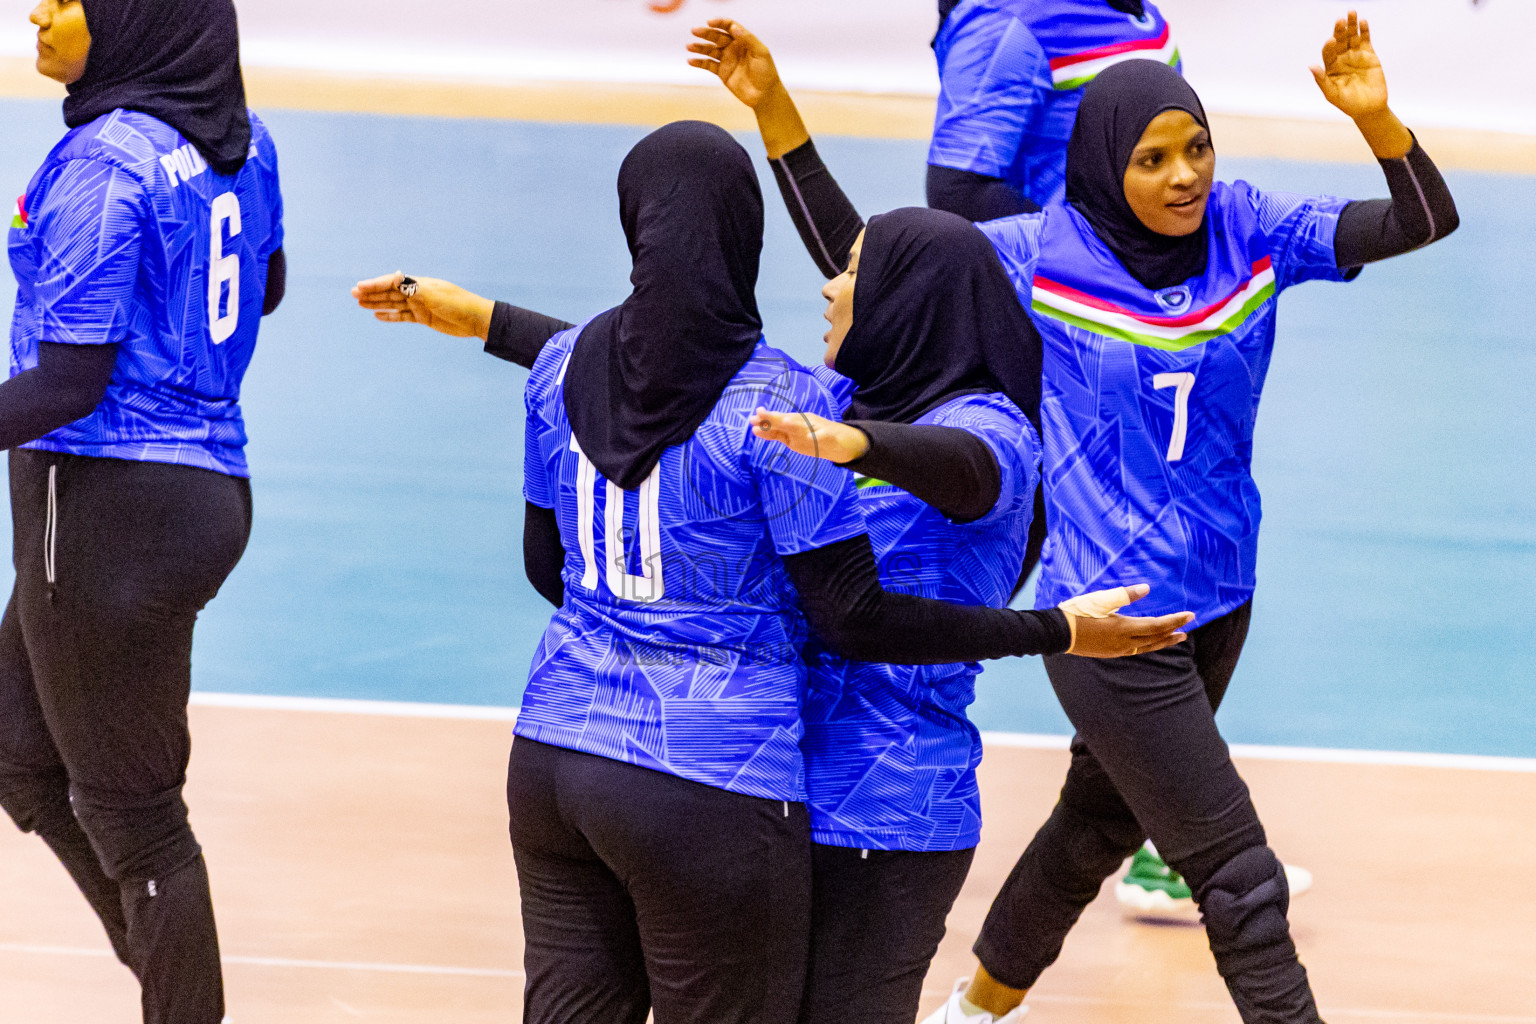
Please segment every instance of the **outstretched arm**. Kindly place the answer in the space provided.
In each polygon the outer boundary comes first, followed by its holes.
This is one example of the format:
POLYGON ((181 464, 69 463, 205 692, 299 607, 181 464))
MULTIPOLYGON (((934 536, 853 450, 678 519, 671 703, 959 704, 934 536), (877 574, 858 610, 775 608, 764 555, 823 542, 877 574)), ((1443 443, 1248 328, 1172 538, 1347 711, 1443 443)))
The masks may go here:
POLYGON ((865 226, 863 220, 820 158, 796 106, 782 83, 768 48, 741 24, 730 19, 712 19, 708 25, 693 30, 696 41, 688 46, 691 65, 714 73, 737 98, 754 110, 775 177, 789 213, 807 249, 825 277, 834 278, 846 268, 853 243, 865 226))
POLYGON ((414 278, 415 290, 408 296, 402 288, 407 276, 398 272, 359 282, 351 293, 361 307, 372 311, 378 321, 392 323, 418 323, 451 337, 479 337, 488 353, 530 369, 545 343, 554 335, 573 326, 568 322, 479 296, 448 281, 432 278, 414 278))
POLYGON ((1406 253, 1447 236, 1460 225, 1454 200, 1441 174, 1414 137, 1390 109, 1385 75, 1371 42, 1369 24, 1354 12, 1336 23, 1333 36, 1323 45, 1322 65, 1310 69, 1327 100, 1354 120, 1384 170, 1392 199, 1351 203, 1341 214, 1335 240, 1336 264, 1345 270, 1406 253))
POLYGON ((984 441, 966 430, 953 427, 862 421, 836 422, 814 414, 777 412, 759 408, 749 420, 757 437, 781 443, 802 455, 824 459, 903 489, 957 523, 973 522, 987 515, 997 504, 1003 486, 997 460, 984 441))

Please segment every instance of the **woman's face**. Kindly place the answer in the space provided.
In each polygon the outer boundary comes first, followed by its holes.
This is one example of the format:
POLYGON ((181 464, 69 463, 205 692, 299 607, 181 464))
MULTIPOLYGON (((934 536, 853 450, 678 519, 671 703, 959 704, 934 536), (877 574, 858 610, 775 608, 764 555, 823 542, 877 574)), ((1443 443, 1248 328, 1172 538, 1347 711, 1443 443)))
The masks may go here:
POLYGON ((853 320, 853 303, 859 260, 866 231, 861 231, 851 247, 849 265, 843 273, 827 282, 821 293, 829 304, 824 316, 832 328, 823 336, 827 346, 824 356, 824 363, 830 369, 835 369, 836 359, 841 346, 851 328, 853 320))
POLYGON ((1215 156, 1208 131, 1185 110, 1171 110, 1159 114, 1147 127, 1131 156, 1124 178, 1125 196, 1133 212, 1148 229, 1165 236, 1185 236, 1197 231, 1202 225, 1215 171, 1215 156))
POLYGON ((41 74, 66 85, 72 84, 80 79, 85 71, 91 40, 81 0, 40 0, 30 15, 30 21, 38 26, 37 57, 36 67, 41 74))

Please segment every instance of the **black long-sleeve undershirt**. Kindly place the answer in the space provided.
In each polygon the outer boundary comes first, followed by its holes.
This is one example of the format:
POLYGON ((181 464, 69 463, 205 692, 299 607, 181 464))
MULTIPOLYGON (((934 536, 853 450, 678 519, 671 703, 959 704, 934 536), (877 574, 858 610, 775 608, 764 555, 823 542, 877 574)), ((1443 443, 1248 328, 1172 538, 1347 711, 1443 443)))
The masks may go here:
POLYGON ((926 192, 928 205, 932 208, 950 212, 975 222, 981 222, 1038 211, 1040 207, 1026 196, 1017 186, 998 178, 958 169, 929 165, 927 169, 926 192))
POLYGON ((1453 198, 1439 170, 1415 139, 1412 149, 1404 158, 1379 160, 1388 184, 1391 198, 1351 202, 1340 216, 1335 238, 1336 264, 1342 269, 1351 269, 1399 255, 1432 243, 1454 232, 1459 225, 1459 215, 1453 198))
POLYGON ((269 315, 277 309, 286 294, 286 274, 287 268, 285 252, 282 248, 278 248, 269 256, 268 271, 262 311, 263 316, 269 315))
POLYGON ((562 571, 564 560, 564 552, 559 532, 557 515, 554 511, 526 501, 523 546, 526 576, 537 592, 556 608, 564 604, 562 571))
POLYGON ((997 504, 1001 491, 1001 472, 993 452, 979 437, 961 428, 855 420, 846 423, 861 430, 870 440, 869 450, 860 458, 845 465, 850 469, 901 488, 935 509, 954 522, 963 524, 984 518, 997 504))
MULTIPOLYGON (((812 629, 828 649, 850 660, 899 664, 944 664, 1064 652, 1071 644, 1070 626, 1060 610, 1024 611, 965 606, 888 592, 881 585, 869 537, 863 535, 784 559, 812 629)), ((525 572, 535 589, 555 607, 564 603, 562 574, 564 555, 554 511, 527 503, 525 514, 524 545, 525 572)))
POLYGON ((114 369, 118 348, 116 344, 64 344, 44 342, 39 345, 38 365, 0 384, 0 449, 10 449, 35 440, 92 413, 104 397, 114 369))
POLYGON ((487 353, 526 368, 531 369, 544 345, 555 335, 574 326, 570 323, 503 302, 497 301, 494 307, 485 347, 487 353))

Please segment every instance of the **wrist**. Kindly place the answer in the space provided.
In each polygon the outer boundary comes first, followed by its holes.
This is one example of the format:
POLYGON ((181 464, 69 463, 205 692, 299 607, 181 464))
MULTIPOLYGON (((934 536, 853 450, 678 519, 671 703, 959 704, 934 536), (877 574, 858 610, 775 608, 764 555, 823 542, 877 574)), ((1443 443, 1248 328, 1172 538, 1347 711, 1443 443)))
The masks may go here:
POLYGON ((834 431, 835 442, 841 456, 833 461, 841 465, 847 465, 858 461, 868 454, 872 444, 870 437, 863 429, 845 424, 838 424, 834 431))
POLYGON ((1384 106, 1378 109, 1351 116, 1358 129, 1378 159, 1402 159, 1412 150, 1413 136, 1388 106, 1384 106))
POLYGON ((489 333, 495 309, 495 301, 478 296, 473 296, 471 305, 475 335, 483 342, 489 340, 489 333))
POLYGON ((764 93, 754 109, 760 132, 766 147, 769 159, 776 160, 804 144, 810 138, 794 102, 782 82, 777 82, 764 93))

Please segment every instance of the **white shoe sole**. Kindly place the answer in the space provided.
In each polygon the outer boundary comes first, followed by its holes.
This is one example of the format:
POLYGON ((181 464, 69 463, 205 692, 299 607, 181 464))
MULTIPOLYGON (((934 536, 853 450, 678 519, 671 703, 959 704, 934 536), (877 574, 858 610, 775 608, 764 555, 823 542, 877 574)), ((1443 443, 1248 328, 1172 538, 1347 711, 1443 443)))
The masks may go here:
MULTIPOLYGON (((1173 899, 1166 891, 1149 889, 1122 881, 1116 884, 1115 895, 1126 916, 1134 919, 1183 923, 1198 923, 1200 916, 1198 908, 1192 899, 1173 899)), ((1292 900, 1312 890, 1315 876, 1307 869, 1287 864, 1285 868, 1290 896, 1292 900)))

